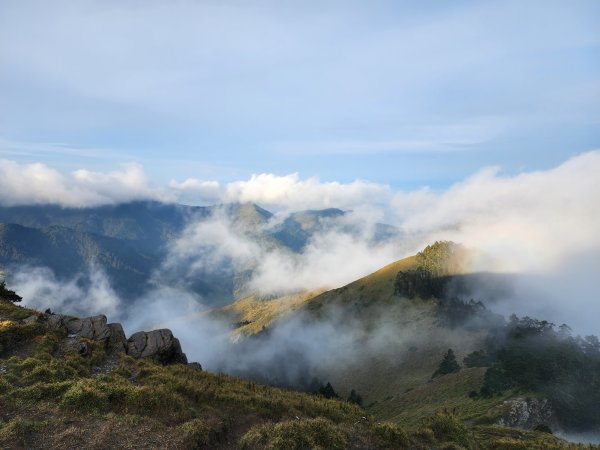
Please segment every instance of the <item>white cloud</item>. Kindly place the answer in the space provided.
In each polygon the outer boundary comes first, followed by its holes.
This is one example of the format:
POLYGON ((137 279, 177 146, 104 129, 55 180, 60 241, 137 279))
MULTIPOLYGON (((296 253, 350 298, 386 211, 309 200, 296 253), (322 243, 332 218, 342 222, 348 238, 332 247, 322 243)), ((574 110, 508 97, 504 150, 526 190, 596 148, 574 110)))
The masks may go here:
POLYGON ((122 165, 122 169, 105 173, 80 169, 66 175, 42 163, 22 164, 8 160, 0 160, 0 204, 6 206, 29 204, 54 204, 73 207, 81 207, 122 202, 138 199, 153 199, 167 201, 172 201, 176 198, 163 189, 157 189, 152 187, 141 166, 134 164, 128 164, 122 165))
MULTIPOLYGON (((199 225, 187 232, 173 249, 175 261, 180 251, 188 268, 211 260, 195 248, 210 242, 212 250, 208 254, 222 261, 225 257, 254 267, 250 287, 264 293, 277 293, 322 287, 337 287, 369 273, 392 261, 416 252, 436 240, 452 240, 483 251, 493 257, 483 265, 476 261, 473 269, 523 273, 514 290, 520 294, 504 300, 503 313, 517 312, 569 323, 585 332, 594 332, 594 320, 577 319, 578 311, 597 312, 599 307, 593 294, 598 288, 596 278, 591 275, 600 265, 600 150, 577 155, 555 168, 506 176, 497 168, 487 168, 441 192, 425 188, 407 192, 393 192, 389 187, 364 182, 346 183, 323 183, 315 179, 303 180, 296 174, 285 177, 264 174, 243 182, 230 183, 223 188, 223 196, 229 200, 254 200, 265 206, 294 209, 333 206, 358 207, 334 227, 318 232, 299 256, 260 245, 223 219, 199 225), (388 219, 401 230, 400 240, 376 246, 371 240, 374 223, 388 219), (199 259, 190 264, 189 257, 199 259), (574 300, 567 300, 570 292, 574 300)), ((284 213, 274 220, 281 222, 284 213)))
POLYGON ((63 314, 80 315, 84 316, 98 314, 112 315, 117 313, 121 303, 119 298, 112 288, 106 275, 98 268, 91 266, 87 267, 87 271, 76 274, 69 280, 58 280, 50 269, 43 267, 24 267, 18 268, 11 276, 11 283, 15 289, 25 300, 27 306, 41 310, 49 308, 63 314))
MULTIPOLYGON (((600 247, 600 151, 592 151, 574 157, 555 168, 504 176, 498 168, 486 168, 441 192, 425 188, 404 192, 395 192, 390 186, 359 180, 345 183, 322 181, 314 177, 302 179, 298 173, 281 176, 269 173, 255 174, 248 179, 221 184, 217 181, 189 178, 181 182, 174 180, 166 187, 153 187, 141 166, 135 164, 123 165, 118 171, 100 172, 81 169, 66 175, 42 163, 22 164, 0 159, 0 204, 5 205, 54 203, 66 206, 90 206, 139 199, 153 199, 169 201, 189 201, 196 204, 208 204, 238 202, 253 202, 278 214, 280 221, 288 211, 334 207, 354 211, 352 220, 365 222, 360 226, 372 226, 376 222, 387 222, 399 227, 405 235, 405 248, 416 250, 435 239, 453 239, 500 256, 505 270, 515 270, 548 267, 558 263, 566 253, 600 247)), ((220 231, 214 228, 187 231, 207 240, 212 235, 215 243, 229 242, 220 235, 227 232, 227 226, 220 231)), ((232 248, 245 249, 239 242, 234 242, 232 248)))
POLYGON ((390 188, 384 185, 358 180, 349 183, 329 182, 322 182, 315 177, 303 180, 296 173, 285 176, 277 176, 273 174, 264 174, 254 175, 247 181, 240 181, 229 183, 225 190, 225 199, 230 201, 247 202, 253 202, 278 209, 294 210, 316 208, 350 208, 368 204, 379 204, 392 194, 390 188))
POLYGON ((180 183, 172 179, 168 186, 171 189, 179 196, 180 201, 193 204, 212 203, 216 203, 220 201, 221 197, 221 187, 218 181, 208 181, 192 178, 188 178, 180 183))
POLYGON ((513 270, 551 267, 569 253, 600 247, 600 156, 599 150, 577 156, 550 170, 523 173, 512 176, 504 176, 496 169, 486 169, 438 194, 425 190, 396 194, 391 203, 392 209, 396 212, 397 222, 407 233, 421 235, 421 244, 438 238, 451 239, 491 252, 501 258, 505 269, 513 270))
POLYGON ((140 164, 122 164, 120 170, 103 172, 81 169, 65 174, 43 163, 23 164, 8 160, 0 160, 0 204, 7 206, 27 204, 53 204, 81 207, 122 202, 139 199, 150 199, 166 201, 185 201, 195 204, 206 204, 236 202, 253 202, 275 210, 299 210, 313 208, 359 208, 365 205, 384 204, 391 198, 392 192, 388 186, 359 180, 347 183, 323 182, 316 178, 301 179, 297 173, 283 176, 267 173, 253 175, 249 180, 232 182, 222 185, 217 181, 189 178, 181 182, 173 180, 166 187, 153 187, 140 164))

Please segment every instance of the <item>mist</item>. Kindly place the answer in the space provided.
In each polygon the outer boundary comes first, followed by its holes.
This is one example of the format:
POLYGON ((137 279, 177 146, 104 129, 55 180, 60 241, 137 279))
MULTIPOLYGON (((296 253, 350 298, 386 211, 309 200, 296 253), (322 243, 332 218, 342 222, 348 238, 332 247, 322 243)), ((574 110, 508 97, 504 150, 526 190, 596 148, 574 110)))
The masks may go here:
POLYGON ((191 223, 181 235, 170 245, 163 265, 156 275, 156 284, 164 284, 161 278, 177 276, 179 284, 203 274, 224 272, 230 268, 246 276, 244 292, 266 296, 280 295, 314 289, 339 287, 369 273, 402 256, 405 248, 402 242, 395 237, 381 242, 375 238, 378 215, 347 211, 342 217, 319 219, 317 229, 301 252, 297 253, 278 242, 267 233, 289 216, 286 212, 276 215, 263 225, 248 226, 231 218, 222 210, 217 210, 210 219, 191 223))
POLYGON ((24 299, 24 303, 30 307, 41 310, 51 309, 60 313, 84 316, 97 314, 118 315, 123 303, 114 290, 107 275, 100 269, 91 264, 85 271, 75 274, 68 280, 59 280, 49 268, 43 267, 21 266, 10 271, 9 282, 24 299))
MULTIPOLYGON (((207 314, 215 300, 197 292, 197 283, 212 275, 214 280, 230 280, 238 297, 251 294, 263 299, 296 292, 340 287, 405 256, 413 254, 436 240, 452 240, 478 250, 487 257, 472 260, 471 272, 502 275, 502 290, 484 277, 476 278, 471 287, 473 297, 504 316, 514 313, 570 325, 576 334, 600 334, 596 319, 600 314, 598 273, 600 269, 600 151, 577 156, 553 169, 507 176, 495 170, 484 170, 440 193, 425 189, 390 194, 388 188, 380 190, 380 201, 362 205, 352 203, 360 184, 334 186, 338 201, 349 208, 340 217, 319 219, 304 247, 297 253, 274 239, 271 232, 284 222, 295 205, 323 207, 322 198, 313 193, 303 203, 294 201, 308 185, 294 178, 286 179, 286 198, 276 196, 277 177, 254 179, 225 191, 229 199, 264 200, 263 206, 275 208, 271 218, 242 221, 228 213, 227 206, 217 208, 212 216, 191 221, 182 233, 170 241, 164 258, 152 277, 146 294, 136 298, 118 298, 108 279, 98 268, 89 267, 66 282, 58 279, 46 268, 24 267, 11 274, 11 284, 25 299, 24 304, 42 309, 49 308, 64 313, 84 315, 103 313, 112 321, 122 322, 128 335, 141 329, 171 328, 191 360, 197 360, 208 370, 253 376, 291 386, 327 370, 328 364, 340 367, 350 363, 357 348, 376 355, 388 348, 406 349, 416 334, 407 328, 401 330, 386 321, 387 310, 377 313, 376 325, 367 329, 360 323, 348 319, 343 310, 332 310, 326 321, 314 322, 301 315, 282 320, 277 326, 240 347, 231 342, 231 324, 207 314), (384 239, 376 239, 378 225, 384 221, 395 226, 396 232, 384 239), (283 208, 285 199, 291 203, 283 208)), ((312 180, 308 192, 318 192, 320 182, 312 180)), ((366 194, 357 196, 359 202, 375 192, 370 185, 366 194)))

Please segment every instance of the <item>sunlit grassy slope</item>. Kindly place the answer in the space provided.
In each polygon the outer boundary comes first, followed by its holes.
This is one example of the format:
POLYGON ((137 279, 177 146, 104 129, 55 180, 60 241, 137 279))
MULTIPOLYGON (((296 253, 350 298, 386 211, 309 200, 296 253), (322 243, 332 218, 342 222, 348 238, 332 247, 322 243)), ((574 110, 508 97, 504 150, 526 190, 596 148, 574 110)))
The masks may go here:
POLYGON ((342 288, 329 291, 321 289, 298 293, 275 298, 265 298, 258 296, 248 296, 224 307, 211 310, 204 315, 237 325, 233 331, 234 336, 242 334, 254 334, 292 313, 310 311, 315 315, 324 305, 340 304, 347 300, 351 301, 356 299, 364 300, 368 303, 369 299, 379 299, 388 298, 393 295, 395 277, 398 271, 413 268, 416 263, 415 257, 409 257, 390 264, 381 269, 342 288))
POLYGON ((224 321, 237 325, 232 333, 235 341, 242 335, 250 335, 261 331, 266 327, 284 315, 288 314, 300 308, 303 304, 322 293, 324 289, 293 294, 267 300, 257 296, 252 296, 246 297, 222 308, 216 309, 208 312, 207 316, 215 319, 224 321))
MULTIPOLYGON (((431 300, 402 298, 394 294, 397 272, 415 269, 422 261, 415 255, 390 264, 371 274, 342 287, 318 294, 308 293, 271 300, 248 298, 215 312, 223 317, 229 317, 231 323, 247 321, 233 332, 236 336, 258 332, 265 327, 275 326, 300 315, 315 323, 327 320, 342 324, 360 324, 353 333, 354 339, 343 348, 338 349, 340 354, 351 354, 353 360, 320 365, 316 374, 320 379, 330 381, 338 392, 345 396, 354 388, 363 398, 366 410, 379 419, 413 426, 440 408, 451 408, 463 421, 485 416, 490 409, 498 407, 506 397, 472 400, 468 392, 481 389, 485 369, 468 369, 432 380, 431 377, 448 348, 453 348, 460 363, 468 353, 480 348, 486 335, 485 331, 470 331, 460 328, 451 329, 439 326, 435 318, 435 302, 431 300), (383 340, 374 351, 370 341, 374 336, 383 340)), ((459 272, 461 265, 455 265, 454 274, 459 272)), ((340 328, 340 333, 346 333, 348 329, 340 328)))

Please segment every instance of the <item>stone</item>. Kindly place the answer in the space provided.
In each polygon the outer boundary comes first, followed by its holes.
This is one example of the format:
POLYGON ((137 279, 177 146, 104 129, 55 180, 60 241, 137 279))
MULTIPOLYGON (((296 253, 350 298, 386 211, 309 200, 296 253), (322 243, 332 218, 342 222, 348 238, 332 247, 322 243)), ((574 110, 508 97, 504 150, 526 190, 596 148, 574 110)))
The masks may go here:
POLYGON ((545 425, 554 428, 557 426, 557 421, 553 410, 549 401, 544 398, 528 398, 518 397, 504 401, 504 405, 506 409, 506 414, 497 421, 498 425, 521 428, 530 430, 540 425, 545 425))
POLYGON ((182 351, 180 343, 178 339, 174 337, 171 331, 167 329, 161 329, 148 332, 141 331, 133 334, 127 341, 127 354, 136 358, 151 358, 156 360, 163 364, 171 364, 178 363, 187 364, 187 357, 182 351))
POLYGON ((82 319, 58 314, 52 314, 46 317, 46 326, 50 329, 63 331, 67 336, 72 338, 79 337, 100 341, 104 341, 109 349, 113 351, 126 351, 126 337, 121 324, 107 324, 107 320, 106 316, 102 315, 93 316, 82 319))
POLYGON ((64 316, 59 314, 51 314, 47 316, 46 321, 46 327, 52 330, 61 330, 65 332, 66 334, 66 328, 64 323, 63 322, 66 317, 68 316, 64 316))
POLYGON ((202 367, 200 363, 196 362, 190 362, 192 363, 188 363, 188 367, 196 371, 202 372, 202 367))
POLYGON ((33 315, 28 317, 24 319, 23 318, 23 323, 33 323, 37 322, 38 318, 38 316, 37 315, 33 315))
MULTIPOLYGON (((106 316, 98 315, 81 319, 74 317, 57 314, 46 314, 45 318, 46 328, 62 331, 69 338, 84 338, 104 342, 108 353, 125 352, 129 355, 136 358, 152 358, 163 364, 173 364, 178 363, 187 364, 187 357, 182 351, 179 340, 175 338, 170 330, 164 329, 147 332, 141 331, 134 334, 127 339, 121 324, 117 323, 108 324, 106 316)), ((89 353, 87 346, 79 349, 82 356, 89 353)), ((196 370, 202 370, 200 364, 194 362, 196 370)))
POLYGON ((83 342, 80 342, 78 347, 78 351, 81 356, 85 357, 89 356, 90 352, 87 343, 83 342))
POLYGON ((112 350, 116 352, 126 352, 127 348, 127 339, 122 326, 120 323, 112 323, 107 325, 110 331, 110 336, 108 340, 108 347, 112 350))
POLYGON ((105 340, 110 338, 110 330, 107 324, 107 318, 103 314, 82 319, 74 318, 70 318, 64 321, 68 334, 76 334, 81 337, 96 340, 105 340))

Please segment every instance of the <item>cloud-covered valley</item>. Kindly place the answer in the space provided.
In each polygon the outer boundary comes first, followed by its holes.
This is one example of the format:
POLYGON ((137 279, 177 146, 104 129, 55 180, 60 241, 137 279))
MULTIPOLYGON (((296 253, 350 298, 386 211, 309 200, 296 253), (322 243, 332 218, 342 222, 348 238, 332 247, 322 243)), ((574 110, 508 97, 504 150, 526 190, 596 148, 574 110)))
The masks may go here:
MULTIPOLYGON (((484 265, 475 265, 472 269, 524 274, 516 296, 505 299, 503 312, 544 315, 553 320, 568 322, 591 334, 597 327, 590 318, 600 311, 594 294, 599 287, 595 277, 600 265, 600 152, 594 151, 576 156, 556 167, 541 171, 504 174, 497 168, 486 168, 444 190, 438 191, 426 187, 412 191, 395 191, 392 187, 358 180, 350 183, 326 182, 313 178, 303 179, 297 174, 282 176, 267 174, 256 175, 247 180, 222 184, 213 180, 190 179, 161 187, 153 186, 140 166, 131 165, 106 173, 78 170, 66 175, 44 164, 22 165, 9 161, 0 162, 0 204, 5 205, 54 203, 67 207, 82 207, 140 199, 155 199, 172 202, 187 200, 196 204, 252 202, 274 212, 260 223, 247 222, 243 225, 217 208, 210 217, 190 222, 181 234, 169 241, 168 250, 152 278, 153 305, 169 304, 168 293, 182 300, 185 309, 201 310, 211 302, 194 292, 194 284, 209 274, 240 275, 246 292, 274 295, 308 289, 340 287, 397 259, 416 253, 434 240, 452 240, 480 250, 490 256, 484 265), (328 208, 341 208, 347 213, 335 218, 320 218, 301 251, 295 252, 277 243, 269 233, 286 220, 292 211, 328 208), (384 239, 376 239, 377 227, 382 223, 394 225, 394 233, 384 239)), ((72 298, 77 282, 55 290, 56 281, 46 271, 30 271, 37 284, 28 284, 24 271, 15 279, 27 298, 40 298, 40 292, 52 291, 56 304, 62 298, 72 298)), ((94 299, 105 290, 106 300, 91 302, 117 312, 113 293, 97 275, 85 297, 94 299)), ((180 308, 163 308, 161 321, 180 313, 180 308)), ((128 300, 123 304, 140 304, 148 299, 128 300)))

